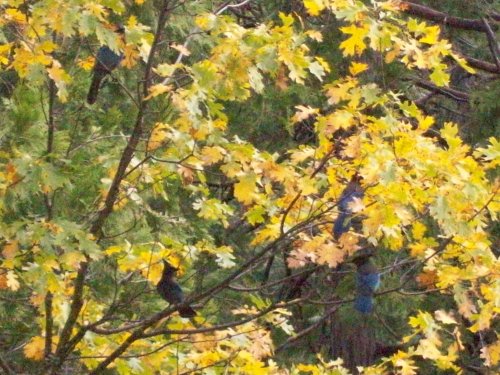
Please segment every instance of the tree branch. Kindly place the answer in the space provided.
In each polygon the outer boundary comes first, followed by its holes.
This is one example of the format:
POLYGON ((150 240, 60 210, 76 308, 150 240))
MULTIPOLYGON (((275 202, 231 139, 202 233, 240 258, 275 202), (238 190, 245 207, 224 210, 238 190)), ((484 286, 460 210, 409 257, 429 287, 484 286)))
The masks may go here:
POLYGON ((431 91, 448 97, 456 101, 461 102, 469 102, 470 96, 464 92, 446 87, 439 87, 429 81, 424 80, 416 81, 416 85, 420 87, 431 91))
POLYGON ((500 68, 499 68, 494 64, 477 59, 471 57, 465 56, 464 57, 465 59, 470 66, 474 68, 489 72, 491 73, 500 74, 500 68))
POLYGON ((487 32, 486 28, 482 20, 470 19, 451 16, 447 14, 422 5, 407 1, 401 1, 401 10, 405 13, 439 23, 443 25, 466 30, 470 30, 482 32, 487 32))
POLYGON ((51 292, 47 292, 45 299, 45 341, 44 356, 46 360, 52 354, 52 347, 53 325, 52 306, 53 296, 51 292))
MULTIPOLYGON (((122 154, 117 171, 114 178, 105 200, 104 208, 99 212, 97 217, 90 229, 91 233, 98 236, 102 233, 102 228, 105 221, 111 213, 118 195, 120 186, 129 165, 133 157, 136 147, 140 140, 143 132, 143 121, 144 115, 148 102, 141 99, 134 129, 122 154)), ((78 333, 70 340, 71 334, 83 305, 83 293, 85 277, 88 267, 88 262, 82 262, 75 281, 73 297, 69 315, 61 333, 56 353, 57 361, 53 368, 53 374, 57 373, 64 360, 77 343, 82 339, 85 333, 85 329, 80 329, 78 333)), ((154 59, 158 46, 158 44, 168 16, 168 8, 169 0, 164 0, 159 16, 156 30, 144 73, 143 96, 147 95, 149 90, 151 73, 154 59)))
POLYGON ((486 29, 486 33, 488 41, 489 47, 491 51, 496 66, 499 71, 500 69, 500 64, 498 44, 496 41, 495 35, 485 17, 483 17, 482 20, 484 25, 486 29))
MULTIPOLYGON (((143 119, 148 102, 141 98, 140 99, 139 109, 133 131, 123 152, 116 172, 104 203, 104 208, 99 212, 97 217, 91 227, 90 232, 94 234, 100 234, 104 223, 108 216, 112 213, 114 205, 118 195, 121 183, 126 175, 126 171, 132 159, 138 144, 142 136, 144 129, 143 119)), ((153 41, 147 61, 144 75, 142 95, 145 98, 148 94, 150 85, 152 68, 159 42, 169 14, 168 9, 169 0, 164 0, 160 13, 153 41)))
MULTIPOLYGON (((108 358, 101 362, 90 374, 97 374, 103 370, 117 358, 126 351, 131 344, 137 340, 143 337, 144 331, 161 320, 167 317, 177 310, 177 306, 169 306, 168 308, 137 324, 108 331, 113 333, 122 332, 137 327, 126 340, 113 351, 108 358)), ((275 240, 266 246, 259 252, 234 271, 217 285, 197 295, 186 298, 183 304, 188 305, 192 304, 202 299, 213 296, 221 290, 230 285, 230 283, 240 277, 243 272, 249 268, 263 257, 269 252, 276 248, 278 244, 301 229, 303 223, 292 228, 284 235, 275 240)))
POLYGON ((53 368, 53 374, 57 374, 59 368, 62 364, 65 358, 66 349, 65 347, 71 335, 72 330, 76 322, 81 309, 83 305, 83 297, 84 281, 88 266, 88 262, 82 262, 76 278, 74 282, 74 286, 73 299, 71 305, 69 314, 60 335, 55 355, 57 360, 53 368))

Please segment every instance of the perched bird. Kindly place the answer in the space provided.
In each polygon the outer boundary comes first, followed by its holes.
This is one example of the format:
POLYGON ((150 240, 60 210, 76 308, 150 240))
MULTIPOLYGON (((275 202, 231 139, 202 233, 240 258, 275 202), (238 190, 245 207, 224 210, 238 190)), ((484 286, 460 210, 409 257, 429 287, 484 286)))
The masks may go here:
POLYGON ((334 239, 338 240, 342 234, 348 232, 351 226, 352 212, 350 205, 354 200, 356 198, 362 199, 364 195, 363 189, 359 183, 360 179, 356 174, 351 180, 340 196, 338 203, 338 207, 340 212, 337 218, 334 223, 333 230, 334 239))
MULTIPOLYGON (((180 286, 174 279, 177 268, 173 267, 168 261, 162 260, 164 265, 163 273, 161 278, 157 286, 157 290, 161 297, 169 303, 169 304, 174 305, 182 304, 185 298, 182 290, 180 286)), ((178 309, 180 316, 184 318, 188 318, 196 316, 196 311, 188 305, 181 305, 178 309)))
POLYGON ((357 287, 355 303, 354 306, 356 310, 364 314, 369 314, 373 309, 373 297, 374 293, 378 288, 380 284, 380 275, 376 267, 371 260, 371 255, 364 255, 356 258, 352 261, 357 267, 356 283, 357 287))
MULTIPOLYGON (((95 103, 101 83, 105 76, 111 73, 114 69, 118 67, 124 57, 122 53, 118 54, 112 50, 106 45, 100 47, 97 53, 93 69, 93 75, 87 98, 87 102, 91 104, 95 103)), ((123 39, 125 31, 124 27, 121 25, 117 25, 115 30, 123 39)))

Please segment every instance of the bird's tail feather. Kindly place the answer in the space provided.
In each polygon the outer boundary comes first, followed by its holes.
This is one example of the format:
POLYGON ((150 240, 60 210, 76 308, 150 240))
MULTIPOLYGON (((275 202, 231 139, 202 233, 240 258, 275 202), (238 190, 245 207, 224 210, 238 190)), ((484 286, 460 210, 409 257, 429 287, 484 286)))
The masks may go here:
POLYGON ((339 239, 341 235, 349 230, 350 226, 349 214, 345 213, 346 212, 341 212, 335 221, 333 231, 334 237, 337 241, 339 239))
POLYGON ((92 80, 87 97, 87 100, 88 104, 94 104, 97 98, 98 93, 101 82, 105 75, 98 71, 95 71, 92 80))
POLYGON ((189 305, 187 306, 181 306, 178 311, 179 311, 180 316, 184 318, 189 318, 193 317, 197 315, 196 311, 191 307, 189 305))

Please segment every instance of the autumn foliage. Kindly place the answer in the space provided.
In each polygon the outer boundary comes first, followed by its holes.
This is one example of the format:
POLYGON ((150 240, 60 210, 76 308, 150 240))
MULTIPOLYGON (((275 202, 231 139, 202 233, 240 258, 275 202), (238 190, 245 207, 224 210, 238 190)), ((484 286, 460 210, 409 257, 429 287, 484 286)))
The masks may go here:
POLYGON ((252 1, 109 1, 45 0, 32 2, 0 1, 0 64, 3 126, 0 132, 0 367, 6 373, 91 373, 148 374, 227 373, 258 374, 431 373, 491 371, 500 363, 500 345, 496 332, 500 307, 500 267, 496 248, 500 147, 494 135, 475 144, 465 142, 460 124, 441 120, 419 103, 422 84, 449 97, 452 67, 470 75, 480 74, 443 33, 439 25, 407 14, 408 5, 401 1, 308 0, 291 2, 292 10, 252 1), (373 316, 361 316, 352 309, 354 272, 351 259, 370 247, 383 276, 373 316), (162 271, 162 258, 179 268, 178 279, 198 316, 185 320, 154 291, 162 271), (122 65, 111 73, 92 107, 84 102, 96 51, 102 44, 124 54, 122 65), (365 196, 349 205, 356 224, 336 241, 332 234, 339 198, 353 175, 358 177, 365 196), (366 334, 361 345, 372 348, 371 355, 360 360, 337 351, 335 340, 349 342, 366 334), (120 21, 126 28, 126 43, 121 43, 111 26, 120 21), (293 131, 306 128, 308 142, 293 141, 293 131), (403 74, 418 78, 420 85, 405 85, 403 74), (397 71, 394 85, 384 81, 392 69, 397 71), (390 335, 384 330, 388 320, 397 328, 390 335))

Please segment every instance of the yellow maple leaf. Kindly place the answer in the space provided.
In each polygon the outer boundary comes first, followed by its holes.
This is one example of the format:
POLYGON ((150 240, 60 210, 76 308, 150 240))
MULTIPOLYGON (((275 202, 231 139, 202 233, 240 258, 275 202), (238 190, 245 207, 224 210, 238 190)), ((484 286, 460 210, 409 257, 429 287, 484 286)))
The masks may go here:
POLYGON ((173 44, 170 44, 170 47, 178 51, 185 56, 189 56, 191 53, 187 48, 185 45, 180 45, 175 43, 171 43, 173 44))
POLYGON ((203 15, 196 17, 195 22, 198 27, 202 30, 207 31, 215 27, 217 21, 217 17, 216 15, 211 13, 208 13, 203 15))
POLYGON ((423 37, 419 39, 419 42, 429 44, 435 44, 437 43, 439 38, 440 28, 439 26, 431 26, 425 28, 423 37))
POLYGON ((123 51, 124 55, 124 58, 121 64, 123 66, 129 69, 135 66, 137 63, 139 59, 139 52, 136 45, 132 44, 126 44, 123 51))
POLYGON ((410 355, 402 351, 398 351, 399 352, 389 358, 394 365, 394 366, 398 368, 398 374, 407 375, 413 375, 418 373, 416 371, 417 367, 413 365, 416 363, 410 358, 410 355))
POLYGON ((456 320, 452 315, 452 314, 447 312, 443 310, 436 310, 434 314, 436 320, 440 321, 445 324, 458 324, 456 320))
POLYGON ((26 358, 31 359, 37 361, 42 360, 44 356, 44 351, 45 341, 43 337, 39 336, 34 336, 24 347, 24 354, 26 358))
POLYGON ((297 164, 303 161, 312 157, 314 157, 314 155, 316 151, 314 148, 306 146, 302 146, 299 150, 296 150, 292 152, 291 157, 293 164, 297 164))
POLYGON ((305 196, 317 193, 318 191, 317 187, 315 186, 316 180, 312 178, 308 177, 304 177, 298 180, 298 186, 301 191, 301 195, 305 196))
POLYGON ((4 10, 5 14, 7 20, 21 24, 26 24, 28 19, 26 15, 17 9, 13 8, 8 8, 4 10))
POLYGON ((8 271, 7 276, 7 285, 11 290, 16 291, 20 288, 20 284, 18 280, 17 279, 17 275, 12 271, 8 271))
POLYGON ((191 184, 194 180, 194 171, 191 167, 180 164, 177 169, 177 171, 181 177, 182 179, 183 185, 187 186, 191 184))
POLYGON ((340 48, 342 49, 345 56, 355 55, 359 55, 366 49, 366 45, 364 39, 367 35, 369 31, 369 25, 364 25, 360 27, 353 25, 349 26, 340 28, 343 33, 352 35, 347 39, 340 44, 340 48))
POLYGON ((433 70, 433 71, 429 77, 432 81, 434 83, 438 86, 442 87, 443 86, 448 86, 448 85, 450 81, 450 75, 445 71, 446 67, 444 64, 438 64, 433 70))
POLYGON ((326 5, 324 0, 304 0, 303 2, 306 9, 308 13, 312 16, 318 16, 322 10, 324 10, 326 5))
POLYGON ((349 68, 349 72, 354 76, 355 76, 362 72, 367 70, 368 69, 368 65, 364 63, 361 63, 353 61, 350 66, 349 68))
POLYGON ((154 129, 152 130, 151 135, 148 141, 148 150, 152 151, 155 150, 161 146, 165 141, 168 137, 169 135, 168 131, 169 127, 167 124, 160 123, 156 123, 154 129))
POLYGON ((332 242, 328 242, 316 249, 317 259, 317 263, 322 264, 328 265, 330 268, 334 268, 343 261, 346 253, 343 249, 340 249, 337 245, 332 242))
POLYGON ((424 255, 428 247, 426 244, 420 242, 416 242, 409 245, 410 253, 412 257, 418 257, 424 255))
POLYGON ((427 289, 431 289, 435 288, 435 284, 437 276, 435 271, 425 271, 418 275, 416 279, 419 284, 427 289))
POLYGON ((12 44, 13 43, 9 43, 5 44, 0 44, 0 64, 6 65, 9 61, 9 57, 12 44))
POLYGON ((68 94, 66 86, 71 80, 71 76, 63 69, 58 61, 53 60, 51 67, 47 69, 49 76, 55 83, 58 90, 57 95, 61 101, 61 102, 65 102, 67 100, 68 94))
POLYGON ((342 151, 342 154, 349 158, 356 158, 360 155, 361 149, 361 138, 358 136, 355 136, 351 137, 346 141, 346 145, 342 151))
POLYGON ((358 244, 359 240, 357 236, 350 232, 346 232, 348 233, 343 233, 338 242, 343 250, 343 251, 347 252, 348 255, 351 255, 361 248, 358 244))
POLYGON ((299 111, 296 112, 292 118, 293 122, 296 123, 304 120, 314 115, 319 113, 319 109, 306 106, 298 105, 294 107, 299 111))
POLYGON ((354 115, 350 112, 346 110, 337 110, 331 114, 327 117, 328 123, 328 131, 332 133, 340 128, 346 129, 354 124, 354 115))
POLYGON ((2 251, 2 255, 7 259, 13 259, 18 250, 18 241, 14 240, 13 241, 9 241, 4 247, 2 251))
POLYGON ((255 237, 252 241, 253 246, 254 245, 262 243, 265 241, 269 240, 273 240, 279 237, 280 233, 280 224, 279 222, 275 222, 267 225, 265 227, 258 231, 255 237))
POLYGON ((314 375, 318 375, 322 374, 322 370, 315 365, 309 364, 301 364, 297 365, 296 369, 302 372, 306 372, 311 374, 314 375))
POLYGON ((7 278, 5 274, 6 273, 1 273, 0 276, 0 289, 7 289, 8 287, 7 282, 7 278))
POLYGON ((500 360, 500 340, 497 340, 496 342, 491 345, 483 347, 481 350, 481 353, 480 357, 484 360, 486 365, 489 366, 495 366, 499 364, 500 360))
POLYGON ((257 180, 255 174, 250 173, 240 178, 238 182, 234 186, 234 195, 241 203, 248 204, 252 203, 255 199, 255 194, 256 184, 257 180))
POLYGON ((476 70, 468 65, 467 61, 463 58, 459 56, 459 55, 452 52, 451 51, 450 56, 454 58, 461 67, 468 72, 472 74, 476 74, 476 70))
POLYGON ((308 37, 314 40, 319 42, 323 41, 323 36, 320 31, 314 30, 307 30, 305 33, 308 37))
POLYGON ((201 154, 201 158, 206 165, 211 165, 220 161, 225 157, 226 151, 221 147, 217 146, 209 147, 207 146, 202 149, 201 154))
POLYGON ((68 251, 63 254, 60 260, 61 264, 67 265, 71 267, 73 270, 77 270, 79 267, 81 262, 85 261, 85 256, 82 252, 76 251, 68 251))
POLYGON ((434 124, 435 120, 432 116, 419 116, 417 118, 419 122, 419 129, 423 131, 425 131, 427 130, 434 124))
POLYGON ((413 238, 417 240, 421 240, 423 237, 427 229, 425 225, 418 221, 412 225, 412 230, 413 238))
POLYGON ((77 64, 78 66, 86 71, 90 71, 93 67, 95 62, 95 58, 92 56, 90 56, 85 59, 82 59, 78 60, 77 64))
POLYGON ((162 94, 168 92, 172 90, 172 86, 170 85, 157 84, 152 86, 149 89, 149 95, 143 100, 148 100, 152 98, 162 94))

